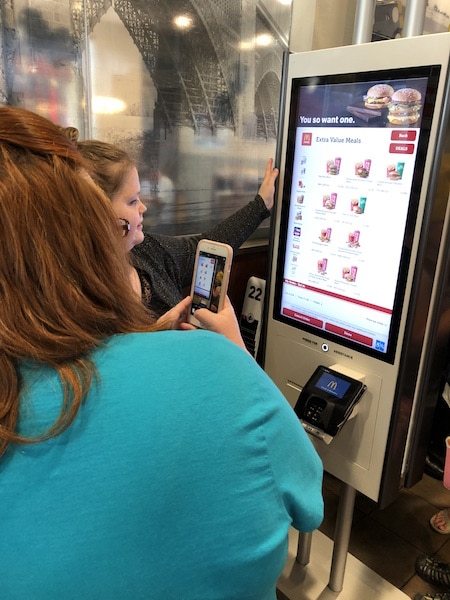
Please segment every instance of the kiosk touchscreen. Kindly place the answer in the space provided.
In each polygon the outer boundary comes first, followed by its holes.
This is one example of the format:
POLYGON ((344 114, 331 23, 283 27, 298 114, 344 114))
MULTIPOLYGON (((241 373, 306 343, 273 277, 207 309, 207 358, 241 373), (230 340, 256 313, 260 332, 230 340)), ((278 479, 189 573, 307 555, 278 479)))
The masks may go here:
POLYGON ((448 70, 450 34, 436 34, 290 55, 288 65, 277 210, 273 228, 273 250, 266 332, 265 368, 294 407, 300 392, 320 364, 329 367, 336 364, 363 374, 367 390, 362 399, 358 416, 344 427, 329 447, 318 445, 327 470, 372 498, 377 499, 403 347, 408 341, 408 314, 414 291, 414 278, 421 252, 421 230, 426 224, 431 203, 433 161, 439 156, 442 123, 446 116, 445 96, 448 92, 448 70))
POLYGON ((280 248, 275 295, 274 317, 292 326, 317 333, 326 338, 392 363, 394 358, 408 268, 411 255, 410 240, 416 222, 423 171, 434 107, 434 94, 440 71, 438 66, 431 65, 422 67, 374 71, 316 78, 296 78, 292 84, 288 149, 284 195, 288 200, 282 215, 280 248))

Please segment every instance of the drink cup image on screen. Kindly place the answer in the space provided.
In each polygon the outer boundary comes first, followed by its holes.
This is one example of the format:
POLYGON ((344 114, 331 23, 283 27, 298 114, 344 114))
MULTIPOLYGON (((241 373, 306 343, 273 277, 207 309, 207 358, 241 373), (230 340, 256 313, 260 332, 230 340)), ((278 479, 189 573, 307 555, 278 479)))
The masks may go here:
POLYGON ((200 324, 194 316, 195 311, 201 308, 205 308, 213 312, 218 312, 222 307, 226 297, 232 258, 232 248, 226 244, 206 240, 202 240, 198 243, 193 279, 191 289, 191 295, 192 301, 189 321, 195 325, 200 326, 200 324))

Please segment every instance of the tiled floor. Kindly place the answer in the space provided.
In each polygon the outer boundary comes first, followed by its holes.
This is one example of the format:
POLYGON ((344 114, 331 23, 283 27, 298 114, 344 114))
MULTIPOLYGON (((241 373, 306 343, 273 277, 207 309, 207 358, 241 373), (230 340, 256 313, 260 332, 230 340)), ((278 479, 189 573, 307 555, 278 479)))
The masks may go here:
MULTIPOLYGON (((450 506, 450 492, 443 487, 442 482, 425 474, 422 480, 412 488, 401 490, 397 499, 383 510, 378 509, 377 505, 358 493, 356 497, 351 535, 349 545, 349 553, 382 578, 403 592, 408 597, 412 599, 417 592, 444 591, 427 583, 415 574, 414 564, 417 556, 421 554, 434 555, 450 563, 450 535, 442 535, 434 532, 429 525, 429 518, 441 508, 450 506)), ((340 487, 340 482, 327 475, 324 483, 325 517, 320 530, 328 538, 333 538, 340 487)), ((345 597, 359 599, 359 595, 347 591, 345 597)))

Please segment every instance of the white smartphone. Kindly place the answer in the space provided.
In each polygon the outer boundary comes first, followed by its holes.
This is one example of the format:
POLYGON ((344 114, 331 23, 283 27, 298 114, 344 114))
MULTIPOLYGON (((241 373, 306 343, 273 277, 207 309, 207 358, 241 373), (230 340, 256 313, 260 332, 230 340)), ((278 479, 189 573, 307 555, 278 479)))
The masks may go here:
POLYGON ((194 312, 200 308, 206 308, 214 312, 220 311, 223 306, 227 292, 233 254, 233 248, 227 244, 204 239, 198 242, 191 289, 191 297, 192 301, 189 322, 198 327, 202 327, 200 323, 194 316, 194 312))

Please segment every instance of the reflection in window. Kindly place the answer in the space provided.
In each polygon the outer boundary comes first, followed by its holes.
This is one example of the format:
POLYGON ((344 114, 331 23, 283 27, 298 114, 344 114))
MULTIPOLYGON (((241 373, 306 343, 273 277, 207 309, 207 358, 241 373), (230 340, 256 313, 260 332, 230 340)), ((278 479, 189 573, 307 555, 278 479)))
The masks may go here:
POLYGON ((65 125, 77 126, 84 138, 96 138, 123 146, 137 162, 141 180, 142 196, 148 207, 144 223, 147 230, 173 234, 200 232, 232 213, 253 198, 261 181, 267 159, 275 154, 282 61, 290 25, 290 4, 269 0, 260 5, 257 0, 206 0, 195 5, 183 0, 162 1, 146 0, 60 0, 54 13, 55 22, 49 21, 45 0, 29 0, 25 10, 21 1, 11 0, 8 8, 2 3, 0 20, 3 54, 0 90, 5 102, 26 107, 65 125))

